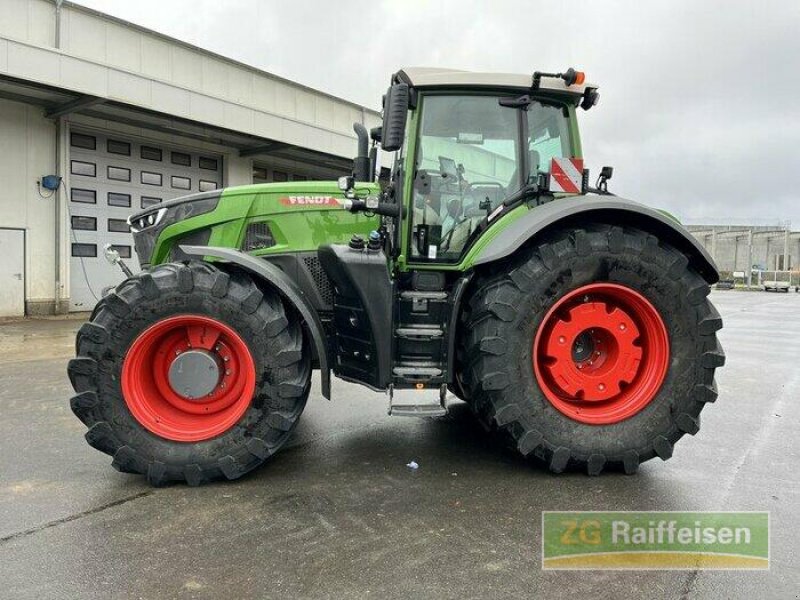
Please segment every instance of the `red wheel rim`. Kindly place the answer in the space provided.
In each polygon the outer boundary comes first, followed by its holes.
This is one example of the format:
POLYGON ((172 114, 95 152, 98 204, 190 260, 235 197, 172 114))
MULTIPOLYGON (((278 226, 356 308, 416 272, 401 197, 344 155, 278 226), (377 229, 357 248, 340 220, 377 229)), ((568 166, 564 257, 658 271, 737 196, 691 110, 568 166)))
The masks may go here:
POLYGON ((658 393, 668 370, 670 353, 667 331, 663 321, 654 305, 637 291, 622 285, 607 283, 596 283, 580 287, 561 298, 550 308, 536 334, 533 346, 533 366, 537 381, 545 396, 556 409, 573 419, 584 423, 600 425, 617 423, 633 416, 646 407, 658 393))
POLYGON ((255 364, 246 343, 232 328, 212 318, 196 315, 179 315, 159 321, 148 328, 135 339, 124 360, 121 381, 123 397, 131 413, 141 425, 151 432, 166 439, 183 442, 192 442, 206 440, 222 434, 239 421, 249 406, 255 390, 255 364), (209 393, 197 398, 188 397, 172 387, 170 368, 178 357, 189 350, 203 353, 207 361, 218 365, 218 380, 209 393))

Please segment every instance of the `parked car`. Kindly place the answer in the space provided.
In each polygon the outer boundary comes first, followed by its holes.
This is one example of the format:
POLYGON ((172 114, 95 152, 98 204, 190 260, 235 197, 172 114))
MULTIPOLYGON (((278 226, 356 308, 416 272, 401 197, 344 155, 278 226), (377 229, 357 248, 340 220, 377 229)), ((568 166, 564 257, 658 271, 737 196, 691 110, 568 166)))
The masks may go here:
POLYGON ((735 285, 735 279, 720 279, 715 286, 716 289, 725 289, 727 290, 734 289, 735 285))

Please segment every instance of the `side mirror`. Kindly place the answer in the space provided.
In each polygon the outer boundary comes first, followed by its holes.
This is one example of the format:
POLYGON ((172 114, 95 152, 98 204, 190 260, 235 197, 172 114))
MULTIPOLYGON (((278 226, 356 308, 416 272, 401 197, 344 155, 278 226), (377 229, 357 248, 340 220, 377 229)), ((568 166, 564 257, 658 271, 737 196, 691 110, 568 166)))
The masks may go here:
POLYGON ((397 151, 401 148, 404 137, 409 105, 409 86, 405 83, 394 83, 388 90, 384 97, 383 112, 383 122, 381 130, 382 149, 389 152, 397 151))
POLYGON ((581 101, 580 105, 583 110, 588 110, 599 103, 599 92, 594 88, 587 88, 581 101))
POLYGON ((607 182, 612 178, 613 172, 613 168, 610 166, 604 166, 602 168, 596 184, 596 188, 602 193, 608 193, 607 182))

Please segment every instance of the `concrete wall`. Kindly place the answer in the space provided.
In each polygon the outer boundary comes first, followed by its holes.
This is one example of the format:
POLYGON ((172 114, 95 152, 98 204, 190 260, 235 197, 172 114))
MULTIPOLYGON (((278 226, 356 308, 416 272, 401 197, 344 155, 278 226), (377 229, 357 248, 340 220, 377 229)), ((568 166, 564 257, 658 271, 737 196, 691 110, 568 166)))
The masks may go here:
POLYGON ((26 296, 29 313, 52 312, 55 293, 55 197, 43 198, 38 194, 36 182, 41 176, 56 173, 56 125, 43 117, 41 109, 24 104, 0 99, 0 202, 0 226, 26 229, 26 296))

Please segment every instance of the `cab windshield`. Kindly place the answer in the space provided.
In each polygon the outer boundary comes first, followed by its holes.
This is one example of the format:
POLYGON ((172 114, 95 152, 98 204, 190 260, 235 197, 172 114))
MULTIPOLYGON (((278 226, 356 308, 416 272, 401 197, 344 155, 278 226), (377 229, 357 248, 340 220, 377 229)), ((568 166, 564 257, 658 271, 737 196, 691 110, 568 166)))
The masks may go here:
POLYGON ((548 172, 552 157, 572 156, 567 113, 565 107, 534 102, 525 110, 501 106, 497 95, 433 95, 424 97, 414 176, 411 254, 415 259, 449 262, 458 260, 472 232, 504 199, 517 191, 539 172, 548 172))

